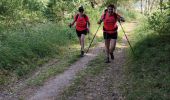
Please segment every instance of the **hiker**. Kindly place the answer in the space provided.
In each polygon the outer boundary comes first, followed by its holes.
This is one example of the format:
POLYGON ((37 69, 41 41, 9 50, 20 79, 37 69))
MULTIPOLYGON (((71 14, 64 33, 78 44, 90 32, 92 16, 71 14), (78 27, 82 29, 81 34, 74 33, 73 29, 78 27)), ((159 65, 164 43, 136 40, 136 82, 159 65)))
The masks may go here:
POLYGON ((98 24, 102 24, 100 23, 104 22, 103 31, 103 35, 105 42, 106 59, 105 63, 110 63, 109 56, 110 54, 111 59, 114 60, 114 55, 113 53, 115 49, 117 37, 118 35, 117 29, 118 31, 117 21, 123 21, 123 22, 125 21, 123 17, 122 17, 118 14, 116 12, 116 7, 112 4, 110 4, 104 12, 104 13, 101 17, 101 18, 98 22, 98 24))
POLYGON ((76 32, 79 39, 79 41, 81 48, 81 52, 80 56, 83 57, 84 55, 84 46, 85 36, 88 32, 89 33, 90 24, 88 16, 85 14, 84 13, 84 8, 82 6, 78 8, 79 12, 79 13, 74 16, 74 21, 69 25, 70 27, 74 25, 75 21, 76 23, 76 32))

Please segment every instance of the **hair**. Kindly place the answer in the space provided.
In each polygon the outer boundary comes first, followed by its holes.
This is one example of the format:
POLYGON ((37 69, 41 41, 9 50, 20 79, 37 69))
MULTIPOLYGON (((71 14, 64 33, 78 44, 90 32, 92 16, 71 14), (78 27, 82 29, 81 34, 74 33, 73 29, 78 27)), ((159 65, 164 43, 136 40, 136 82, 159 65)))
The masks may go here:
POLYGON ((84 8, 81 6, 80 8, 79 6, 79 10, 78 8, 79 12, 84 12, 84 8))
POLYGON ((109 4, 107 7, 107 8, 112 7, 110 8, 116 9, 115 5, 113 4, 109 4))

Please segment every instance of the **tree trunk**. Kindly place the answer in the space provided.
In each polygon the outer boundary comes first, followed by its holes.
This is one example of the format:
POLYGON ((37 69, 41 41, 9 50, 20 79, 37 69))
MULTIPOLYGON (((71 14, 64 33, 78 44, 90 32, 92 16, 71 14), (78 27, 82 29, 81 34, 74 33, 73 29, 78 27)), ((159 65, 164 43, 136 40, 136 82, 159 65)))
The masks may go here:
POLYGON ((163 0, 160 0, 160 8, 162 14, 162 8, 163 0))
POLYGON ((147 0, 145 0, 145 3, 144 14, 147 14, 147 0))
POLYGON ((150 1, 152 0, 148 0, 148 12, 150 15, 150 1))
POLYGON ((155 0, 152 0, 152 2, 150 6, 150 10, 151 12, 155 3, 155 0))
POLYGON ((143 14, 143 0, 141 0, 141 14, 143 14))

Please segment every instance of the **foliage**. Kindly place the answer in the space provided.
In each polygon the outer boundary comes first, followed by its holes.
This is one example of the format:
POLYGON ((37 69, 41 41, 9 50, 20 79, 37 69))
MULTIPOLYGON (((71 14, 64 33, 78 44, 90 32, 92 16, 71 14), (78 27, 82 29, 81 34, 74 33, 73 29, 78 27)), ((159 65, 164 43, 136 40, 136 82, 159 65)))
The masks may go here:
POLYGON ((122 7, 118 7, 117 9, 119 14, 124 17, 125 17, 125 19, 126 21, 135 20, 137 16, 137 12, 136 12, 133 10, 129 10, 122 7))
MULTIPOLYGON (((128 66, 125 67, 126 77, 126 81, 124 86, 123 87, 126 97, 127 100, 167 100, 170 98, 169 95, 170 87, 169 89, 170 77, 170 60, 169 62, 170 56, 170 44, 169 34, 168 36, 163 36, 167 34, 166 30, 161 30, 161 32, 166 32, 160 34, 164 34, 162 35, 158 35, 154 33, 158 31, 159 30, 153 30, 153 28, 151 28, 151 23, 147 23, 148 20, 140 20, 140 24, 138 28, 133 34, 131 37, 132 43, 133 43, 133 47, 135 51, 135 55, 134 56, 130 56, 128 62, 128 66)), ((161 25, 161 22, 156 24, 161 25)), ((159 19, 155 21, 159 21, 161 19, 159 19)))
POLYGON ((28 9, 32 11, 43 11, 45 6, 44 5, 42 2, 38 2, 37 0, 23 0, 22 2, 23 8, 28 9))
POLYGON ((106 6, 110 4, 115 4, 117 6, 126 6, 127 8, 131 6, 130 4, 129 6, 129 3, 133 3, 137 1, 135 0, 106 0, 104 4, 106 6))
POLYGON ((169 96, 169 92, 170 90, 169 86, 170 78, 170 66, 169 68, 170 63, 169 58, 170 60, 170 52, 169 54, 170 47, 169 43, 170 45, 169 37, 160 37, 157 35, 151 34, 135 44, 135 53, 137 57, 138 58, 133 58, 129 63, 128 67, 126 68, 127 76, 127 80, 125 87, 127 91, 126 92, 126 99, 129 100, 138 100, 136 99, 145 100, 153 99, 156 100, 168 100, 169 96))
POLYGON ((170 27, 169 29, 170 23, 170 15, 169 17, 170 12, 166 11, 167 12, 155 12, 150 16, 148 18, 149 25, 151 29, 152 29, 156 32, 162 35, 162 34, 166 35, 167 34, 168 35, 169 34, 170 36, 169 32, 170 34, 170 27))
POLYGON ((11 18, 15 16, 16 12, 17 10, 18 12, 19 6, 19 1, 17 0, 11 0, 13 1, 9 0, 1 0, 0 3, 0 14, 1 18, 7 17, 11 17, 11 18))
POLYGON ((67 14, 67 11, 73 10, 75 6, 74 7, 73 2, 71 2, 68 0, 63 1, 61 0, 58 1, 54 0, 50 0, 47 5, 47 7, 45 11, 45 14, 47 17, 48 18, 52 21, 60 21, 64 19, 65 18, 65 14, 67 14))

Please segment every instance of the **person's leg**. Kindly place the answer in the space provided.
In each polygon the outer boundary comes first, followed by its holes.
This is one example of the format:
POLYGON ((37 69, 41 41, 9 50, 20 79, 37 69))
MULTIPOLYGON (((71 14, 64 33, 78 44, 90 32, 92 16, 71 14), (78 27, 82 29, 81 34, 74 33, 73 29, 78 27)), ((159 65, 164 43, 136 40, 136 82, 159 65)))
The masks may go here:
POLYGON ((110 53, 113 53, 115 49, 116 45, 116 39, 111 39, 110 42, 110 46, 111 44, 110 49, 110 53))
POLYGON ((106 61, 104 62, 109 63, 110 62, 109 59, 110 49, 109 51, 110 45, 110 39, 105 39, 105 45, 106 57, 106 61))
POLYGON ((80 46, 81 46, 81 37, 78 37, 80 46))
POLYGON ((87 30, 83 30, 81 33, 81 56, 84 56, 84 51, 85 39, 85 35, 87 34, 87 30))
POLYGON ((114 56, 113 53, 115 49, 116 45, 116 39, 111 39, 110 42, 110 46, 111 44, 110 48, 110 52, 109 52, 112 60, 113 58, 114 60, 114 56))
POLYGON ((112 61, 114 58, 114 57, 113 53, 115 49, 116 45, 117 36, 117 32, 112 35, 111 34, 111 39, 110 43, 111 42, 110 50, 110 54, 112 61))
POLYGON ((76 29, 77 37, 78 37, 80 46, 81 46, 81 32, 77 30, 76 29))
POLYGON ((84 51, 84 45, 85 35, 83 34, 81 34, 81 41, 80 39, 81 43, 81 51, 84 51))
POLYGON ((84 42, 83 39, 84 41, 84 36, 83 35, 85 34, 82 34, 82 31, 78 31, 76 30, 79 41, 81 49, 81 51, 80 49, 81 53, 80 56, 83 57, 84 55, 84 42))
POLYGON ((109 62, 109 57, 110 49, 109 51, 110 45, 110 39, 108 33, 106 33, 104 32, 103 34, 105 42, 105 49, 106 55, 106 59, 105 63, 109 63, 110 61, 109 62))
POLYGON ((110 45, 110 39, 105 39, 105 44, 106 56, 109 57, 109 53, 110 53, 109 49, 110 45))

